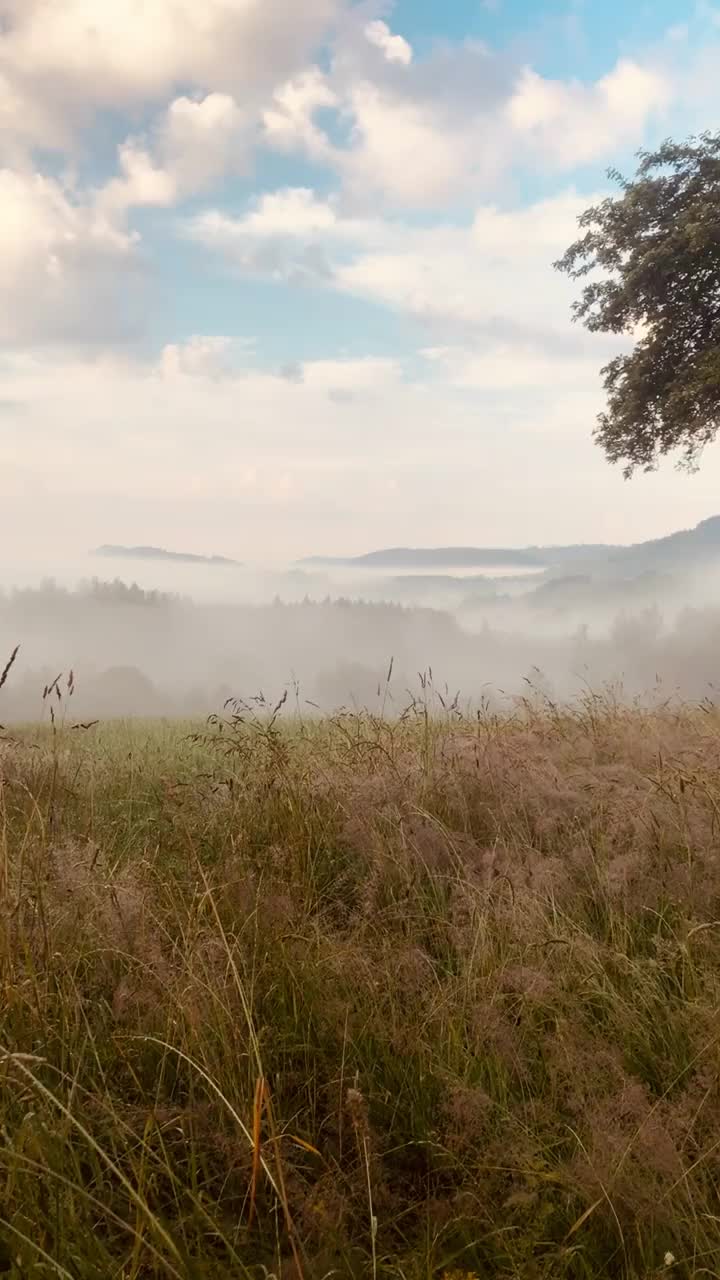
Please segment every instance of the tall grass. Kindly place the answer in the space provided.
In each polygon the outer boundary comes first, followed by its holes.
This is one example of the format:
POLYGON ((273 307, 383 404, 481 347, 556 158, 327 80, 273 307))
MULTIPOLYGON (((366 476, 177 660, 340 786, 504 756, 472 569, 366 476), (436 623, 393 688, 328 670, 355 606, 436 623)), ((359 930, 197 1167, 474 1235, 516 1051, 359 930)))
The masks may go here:
POLYGON ((70 689, 60 681, 49 728, 17 730, 0 744, 0 1268, 12 1277, 279 1277, 508 1278, 720 1276, 720 715, 711 708, 626 709, 611 696, 591 697, 570 709, 530 699, 512 717, 462 716, 456 702, 442 707, 427 686, 402 718, 355 713, 306 722, 285 708, 233 705, 207 726, 135 722, 74 728, 62 711, 70 689))

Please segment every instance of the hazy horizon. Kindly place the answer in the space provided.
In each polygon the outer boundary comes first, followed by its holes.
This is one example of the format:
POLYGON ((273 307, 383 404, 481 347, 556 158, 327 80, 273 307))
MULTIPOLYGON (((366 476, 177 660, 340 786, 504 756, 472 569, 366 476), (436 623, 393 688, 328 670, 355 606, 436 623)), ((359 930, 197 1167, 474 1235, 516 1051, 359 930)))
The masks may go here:
MULTIPOLYGON (((171 589, 152 579, 153 567, 179 573, 186 567, 196 573, 198 582, 209 572, 208 585, 213 583, 213 574, 225 575, 230 586, 240 570, 246 573, 331 571, 347 562, 391 550, 477 549, 489 552, 486 563, 474 565, 445 563, 437 568, 438 573, 465 576, 484 573, 490 577, 540 573, 543 565, 514 566, 493 564, 492 552, 542 550, 560 546, 580 547, 601 544, 612 546, 631 546, 693 529, 704 521, 720 515, 720 496, 716 508, 687 526, 676 524, 653 525, 653 531, 645 537, 635 539, 593 538, 580 531, 565 541, 544 542, 535 537, 524 542, 488 543, 479 538, 461 545, 444 539, 435 543, 404 541, 383 546, 369 542, 358 550, 319 548, 293 557, 241 554, 228 548, 201 543, 170 545, 165 539, 151 544, 130 538, 118 543, 103 541, 74 550, 69 557, 55 548, 29 555, 27 549, 4 548, 0 557, 1 589, 40 583, 45 578, 53 578, 69 587, 89 577, 110 578, 117 576, 128 582, 138 572, 135 580, 145 588, 171 589), (157 556, 132 554, 138 550, 161 553, 157 556), (202 558, 195 562, 184 560, 185 556, 202 558), (111 555, 102 554, 107 547, 113 551, 111 555)), ((375 573, 396 574, 400 569, 389 566, 373 568, 375 573)), ((404 574, 428 572, 428 569, 402 567, 404 574)))
POLYGON ((60 672, 74 672, 76 694, 69 712, 73 717, 144 715, 196 716, 220 710, 225 699, 291 691, 299 708, 329 711, 347 704, 399 712, 426 670, 433 670, 437 689, 472 706, 487 700, 501 706, 536 686, 555 698, 568 699, 609 684, 623 688, 623 696, 663 702, 668 697, 716 700, 717 656, 720 627, 720 538, 713 542, 673 540, 657 562, 649 550, 618 561, 611 556, 560 559, 532 572, 512 565, 501 573, 395 570, 380 566, 252 567, 90 556, 64 576, 43 573, 0 589, 0 668, 18 643, 21 653, 0 696, 0 723, 43 718, 42 688, 60 672), (385 675, 392 660, 393 684, 386 688, 385 675))

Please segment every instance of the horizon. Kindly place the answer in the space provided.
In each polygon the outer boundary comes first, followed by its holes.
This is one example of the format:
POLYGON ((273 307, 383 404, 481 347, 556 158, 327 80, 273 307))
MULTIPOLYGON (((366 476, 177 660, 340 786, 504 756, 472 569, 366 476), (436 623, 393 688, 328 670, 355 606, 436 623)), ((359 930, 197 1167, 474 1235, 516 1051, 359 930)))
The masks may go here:
MULTIPOLYGON (((276 597, 291 603, 310 593, 312 600, 349 595, 353 599, 375 598, 404 604, 429 603, 452 613, 457 603, 442 593, 456 583, 504 585, 541 582, 549 575, 572 576, 578 566, 585 575, 595 573, 621 556, 669 544, 665 550, 686 557, 685 571, 707 573, 707 544, 704 538, 693 538, 706 525, 720 525, 719 513, 691 527, 666 530, 659 538, 632 543, 608 543, 526 544, 514 547, 450 546, 420 547, 404 546, 377 548, 357 556, 317 555, 294 559, 232 559, 219 552, 200 553, 195 549, 109 544, 87 549, 82 557, 53 562, 17 562, 0 587, 0 593, 9 601, 12 590, 40 590, 50 584, 70 592, 84 592, 91 584, 137 586, 144 591, 182 596, 193 601, 266 604, 276 597), (414 596, 408 584, 415 582, 422 595, 414 596), (391 594, 381 592, 384 583, 391 594), (100 561, 109 568, 103 573, 100 561)), ((677 581, 670 591, 667 602, 674 609, 684 592, 677 581)), ((684 593, 688 602, 696 597, 696 583, 684 593)))
MULTIPOLYGON (((564 544, 533 542, 511 545, 485 545, 478 542, 463 545, 447 544, 423 545, 400 543, 393 546, 373 547, 357 554, 315 552, 289 561, 292 566, 334 560, 341 562, 359 561, 372 556, 402 552, 421 554, 425 552, 514 552, 556 550, 567 546, 580 548, 598 546, 606 546, 611 549, 636 546, 656 539, 645 539, 631 543, 597 543, 581 538, 564 544)), ((200 551, 196 549, 125 543, 113 544, 105 543, 87 550, 87 555, 112 558, 123 553, 133 553, 151 558, 153 553, 161 557, 185 557, 196 560, 200 564, 223 564, 235 567, 245 568, 253 564, 252 560, 235 560, 219 550, 200 551)), ((720 519, 720 512, 705 517, 694 525, 670 528, 660 534, 660 538, 696 531, 699 527, 720 519)))

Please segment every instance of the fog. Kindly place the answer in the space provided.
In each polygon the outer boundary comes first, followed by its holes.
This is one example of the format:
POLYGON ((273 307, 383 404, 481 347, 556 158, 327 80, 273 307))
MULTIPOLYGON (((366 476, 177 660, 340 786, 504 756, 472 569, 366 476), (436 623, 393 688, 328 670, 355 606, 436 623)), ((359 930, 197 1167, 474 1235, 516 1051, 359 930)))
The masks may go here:
POLYGON ((58 674, 73 671, 75 692, 64 713, 76 720, 134 715, 197 716, 219 710, 228 697, 281 696, 286 687, 307 714, 353 704, 399 712, 418 691, 421 674, 432 671, 433 686, 446 700, 459 694, 462 704, 503 703, 533 686, 560 700, 611 684, 628 697, 714 699, 720 648, 720 558, 708 557, 668 570, 634 565, 631 572, 610 571, 605 560, 581 573, 543 567, 523 572, 487 565, 436 572, 376 570, 346 566, 219 565, 93 557, 53 568, 52 579, 30 564, 7 572, 0 600, 0 667, 18 644, 18 657, 0 694, 0 723, 40 719, 47 711, 42 691, 58 674))
POLYGON ((344 597, 382 602, 388 601, 439 608, 456 605, 473 594, 473 588, 496 585, 515 593, 542 576, 543 566, 531 568, 488 564, 445 566, 439 571, 416 568, 394 569, 381 566, 366 570, 339 564, 317 564, 252 561, 225 564, 189 563, 182 560, 139 558, 90 554, 55 560, 51 557, 0 566, 0 587, 15 589, 40 588, 49 581, 70 590, 95 579, 135 583, 144 590, 178 595, 198 603, 265 604, 278 597, 289 604, 309 596, 315 600, 344 597))

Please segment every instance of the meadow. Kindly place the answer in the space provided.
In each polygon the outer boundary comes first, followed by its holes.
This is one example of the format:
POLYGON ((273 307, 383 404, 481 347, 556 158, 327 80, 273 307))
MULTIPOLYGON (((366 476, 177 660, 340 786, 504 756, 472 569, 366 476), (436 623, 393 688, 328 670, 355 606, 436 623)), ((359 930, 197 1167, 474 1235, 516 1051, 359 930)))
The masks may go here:
POLYGON ((0 742, 0 1273, 86 1280, 361 1277, 400 1280, 548 1280, 720 1276, 720 712, 711 705, 627 706, 608 690, 562 707, 533 694, 502 715, 445 705, 426 682, 403 714, 359 711, 306 719, 293 705, 231 704, 210 723, 130 720, 77 726, 72 716, 72 681, 64 677, 46 692, 44 726, 5 729, 0 742))

